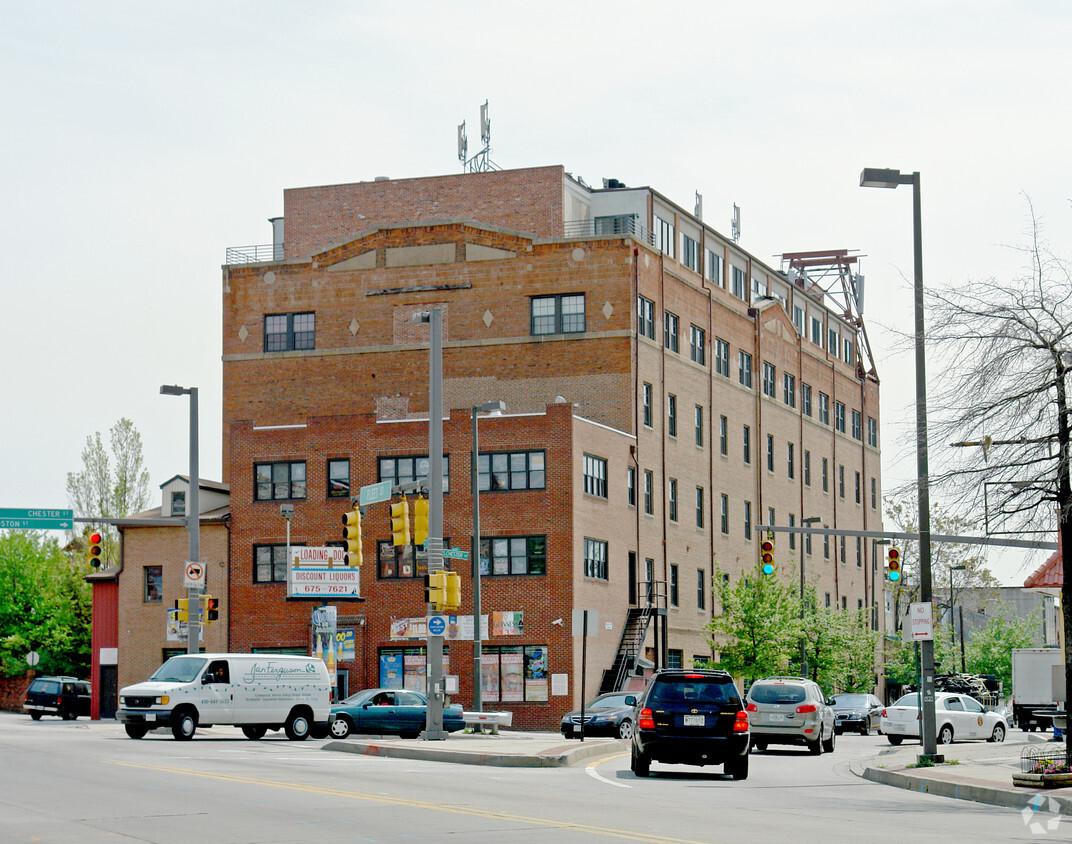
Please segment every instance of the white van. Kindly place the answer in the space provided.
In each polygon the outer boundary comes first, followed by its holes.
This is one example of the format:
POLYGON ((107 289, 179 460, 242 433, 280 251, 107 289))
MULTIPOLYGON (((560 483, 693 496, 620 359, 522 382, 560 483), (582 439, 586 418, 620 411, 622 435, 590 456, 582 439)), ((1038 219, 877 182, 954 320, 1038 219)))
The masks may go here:
POLYGON ((192 739, 198 725, 209 727, 219 724, 239 726, 248 739, 260 739, 269 730, 284 729, 290 740, 305 740, 313 730, 326 732, 330 709, 330 682, 324 660, 313 657, 267 654, 191 654, 171 657, 147 681, 123 688, 119 694, 119 708, 116 716, 131 738, 140 739, 151 729, 170 727, 176 740, 192 739))

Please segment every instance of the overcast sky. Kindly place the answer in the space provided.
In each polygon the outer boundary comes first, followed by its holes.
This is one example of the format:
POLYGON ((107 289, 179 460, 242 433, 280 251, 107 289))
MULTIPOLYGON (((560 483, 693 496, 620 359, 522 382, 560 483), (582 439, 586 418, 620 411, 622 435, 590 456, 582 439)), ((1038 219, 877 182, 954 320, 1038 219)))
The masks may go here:
MULTIPOLYGON (((221 268, 227 246, 267 243, 286 187, 457 173, 456 126, 466 119, 471 153, 479 142, 479 105, 490 100, 493 159, 503 169, 558 164, 597 187, 605 176, 653 187, 687 209, 701 192, 706 222, 727 233, 733 204, 741 206, 742 247, 776 266, 783 251, 857 249, 867 286, 865 315, 881 381, 885 488, 914 477, 912 356, 895 350, 889 328, 912 325, 912 192, 859 189, 862 167, 888 167, 922 173, 924 272, 929 286, 1018 274, 1029 196, 1054 251, 1072 258, 1071 115, 1067 102, 1072 10, 1066 2, 815 0, 811 2, 406 2, 66 2, 0 2, 0 80, 4 97, 0 183, 3 402, 0 417, 0 507, 66 507, 65 473, 78 469, 86 436, 128 416, 141 433, 153 487, 188 468, 188 399, 158 395, 163 383, 200 387, 201 476, 221 477, 221 268)), ((1015 584, 1043 558, 991 553, 991 566, 1002 581, 1015 584)), ((941 444, 932 443, 931 466, 941 459, 941 444)))

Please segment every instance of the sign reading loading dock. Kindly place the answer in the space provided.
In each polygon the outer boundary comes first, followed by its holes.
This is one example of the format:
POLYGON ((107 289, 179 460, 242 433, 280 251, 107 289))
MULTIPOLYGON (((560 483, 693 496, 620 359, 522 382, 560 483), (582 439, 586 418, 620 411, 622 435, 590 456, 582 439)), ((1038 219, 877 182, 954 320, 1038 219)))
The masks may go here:
POLYGON ((345 562, 345 549, 338 547, 303 547, 293 547, 288 569, 288 598, 328 598, 335 599, 360 597, 360 568, 347 566, 345 562))

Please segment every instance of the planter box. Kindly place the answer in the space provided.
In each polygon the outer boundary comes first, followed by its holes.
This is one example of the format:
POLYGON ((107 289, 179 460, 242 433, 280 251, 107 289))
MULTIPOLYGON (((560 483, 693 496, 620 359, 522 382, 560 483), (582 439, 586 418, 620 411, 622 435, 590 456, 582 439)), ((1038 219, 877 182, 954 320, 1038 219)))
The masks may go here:
POLYGON ((1014 774, 1012 779, 1015 786, 1038 788, 1051 788, 1072 787, 1072 773, 1038 774, 1026 773, 1024 774, 1014 774))

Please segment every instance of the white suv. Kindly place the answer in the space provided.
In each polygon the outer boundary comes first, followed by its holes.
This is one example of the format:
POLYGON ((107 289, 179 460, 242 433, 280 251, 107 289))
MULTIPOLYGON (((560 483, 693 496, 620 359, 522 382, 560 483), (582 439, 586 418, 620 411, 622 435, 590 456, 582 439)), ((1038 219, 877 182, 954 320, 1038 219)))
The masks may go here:
POLYGON ((761 751, 769 744, 787 744, 804 745, 815 755, 834 750, 836 733, 834 712, 817 684, 810 680, 798 677, 771 677, 756 681, 747 692, 746 701, 753 747, 761 751))

